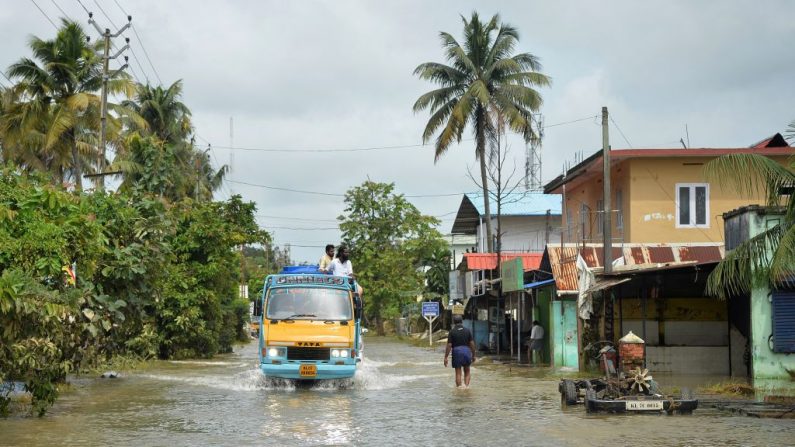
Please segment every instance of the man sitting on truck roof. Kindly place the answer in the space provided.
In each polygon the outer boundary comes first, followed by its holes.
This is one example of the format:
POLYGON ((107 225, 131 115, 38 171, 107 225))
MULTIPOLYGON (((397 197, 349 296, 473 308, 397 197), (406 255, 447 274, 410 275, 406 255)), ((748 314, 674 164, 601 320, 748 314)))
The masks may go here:
MULTIPOLYGON (((340 245, 337 252, 337 257, 332 262, 329 271, 332 275, 350 277, 355 279, 355 273, 354 275, 352 264, 349 258, 349 251, 344 245, 340 245)), ((362 288, 357 282, 357 292, 361 298, 363 294, 362 288)))

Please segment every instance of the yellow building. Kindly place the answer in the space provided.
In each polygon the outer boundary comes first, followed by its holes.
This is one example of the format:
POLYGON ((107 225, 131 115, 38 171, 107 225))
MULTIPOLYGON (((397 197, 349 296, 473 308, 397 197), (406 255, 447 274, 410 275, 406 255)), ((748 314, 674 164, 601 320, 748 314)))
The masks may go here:
MULTIPOLYGON (((765 204, 765 197, 741 197, 730 187, 723 188, 715 182, 706 180, 703 165, 719 156, 736 153, 753 153, 767 156, 783 164, 795 153, 780 135, 780 133, 749 148, 629 149, 611 150, 612 234, 614 243, 724 242, 722 214, 749 204, 765 204)), ((603 205, 603 162, 601 150, 565 172, 545 186, 545 194, 561 194, 563 202, 562 221, 562 234, 565 242, 602 242, 603 205)))

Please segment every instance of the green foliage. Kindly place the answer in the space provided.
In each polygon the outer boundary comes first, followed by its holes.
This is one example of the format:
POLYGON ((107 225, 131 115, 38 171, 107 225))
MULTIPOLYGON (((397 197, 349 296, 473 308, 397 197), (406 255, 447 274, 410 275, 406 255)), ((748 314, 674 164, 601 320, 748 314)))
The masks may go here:
POLYGON ((767 157, 754 154, 731 154, 722 156, 708 163, 704 168, 707 178, 717 183, 722 187, 734 189, 740 195, 766 197, 766 205, 780 208, 784 215, 780 223, 743 242, 726 254, 724 260, 720 262, 710 275, 707 284, 707 294, 723 298, 733 295, 749 293, 753 287, 765 287, 781 285, 791 280, 795 267, 795 204, 790 193, 784 193, 795 184, 795 160, 790 160, 789 166, 782 165, 767 157), (745 174, 738 176, 738 171, 745 174))
MULTIPOLYGON (((45 178, 29 177, 6 169, 0 179, 0 332, 0 380, 23 381, 32 397, 33 411, 41 415, 57 396, 56 383, 65 379, 67 372, 88 369, 106 363, 115 356, 152 357, 204 357, 231 350, 232 343, 245 336, 244 323, 248 315, 248 302, 237 297, 237 286, 240 276, 240 245, 268 243, 268 234, 258 228, 254 219, 255 207, 236 196, 224 203, 183 201, 169 204, 142 194, 72 194, 49 185, 45 178), (70 283, 64 267, 77 266, 77 283, 70 283)), ((0 396, 0 408, 7 406, 8 395, 0 396)))
POLYGON ((549 86, 551 79, 539 72, 542 68, 539 59, 531 53, 513 54, 519 38, 518 31, 513 27, 500 21, 499 15, 495 15, 487 22, 482 21, 477 13, 473 13, 470 20, 462 17, 464 40, 461 44, 449 33, 441 32, 440 36, 448 65, 434 62, 423 63, 415 69, 414 74, 440 87, 419 97, 413 107, 415 112, 427 109, 432 113, 423 133, 423 142, 427 142, 441 129, 435 143, 435 158, 436 162, 455 143, 460 143, 466 127, 471 126, 476 141, 475 156, 479 160, 487 226, 489 252, 493 251, 490 208, 486 172, 486 141, 496 139, 497 129, 504 124, 511 130, 520 134, 528 142, 540 138, 533 127, 532 114, 540 109, 542 102, 541 95, 533 88, 549 86))
MULTIPOLYGON (((238 298, 238 282, 245 279, 238 247, 248 244, 269 244, 269 235, 256 226, 254 205, 235 196, 225 203, 210 202, 227 169, 214 170, 205 151, 194 148, 189 109, 180 101, 181 81, 167 87, 135 86, 124 73, 112 76, 108 83, 109 94, 131 97, 120 105, 108 104, 107 138, 117 157, 110 169, 123 172, 119 193, 81 193, 81 175, 99 168, 101 59, 80 25, 65 19, 54 40, 31 39, 32 58, 22 58, 7 71, 14 84, 0 90, 0 146, 4 165, 0 176, 0 381, 24 381, 35 412, 41 416, 57 397, 57 385, 68 373, 92 370, 117 358, 137 359, 206 356, 231 350, 233 342, 246 336, 243 326, 248 317, 248 303, 238 298), (67 192, 63 186, 68 179, 74 182, 76 193, 67 192), (76 282, 68 272, 76 270, 76 282)), ((0 391, 0 414, 8 409, 8 390, 0 391)))
POLYGON ((368 318, 375 320, 379 333, 383 335, 383 319, 399 315, 402 305, 416 298, 424 289, 424 278, 422 267, 426 261, 436 255, 445 244, 435 227, 439 222, 435 218, 422 215, 419 210, 402 196, 393 193, 394 185, 368 181, 346 192, 345 201, 346 205, 345 214, 339 217, 344 242, 349 246, 356 276, 365 289, 365 311, 368 318))

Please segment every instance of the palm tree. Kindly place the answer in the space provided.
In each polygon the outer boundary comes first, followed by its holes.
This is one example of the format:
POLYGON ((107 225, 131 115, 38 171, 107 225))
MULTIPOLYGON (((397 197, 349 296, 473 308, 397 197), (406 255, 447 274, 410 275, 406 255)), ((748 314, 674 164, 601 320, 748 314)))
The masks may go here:
POLYGON ((463 47, 453 36, 443 31, 440 35, 449 65, 431 62, 420 64, 413 73, 425 80, 429 80, 441 87, 419 97, 413 108, 415 112, 430 108, 431 116, 423 133, 423 142, 427 142, 437 130, 442 129, 435 142, 435 163, 445 153, 454 142, 460 143, 467 124, 471 124, 475 141, 476 157, 480 165, 489 252, 493 252, 492 228, 486 168, 487 159, 486 152, 487 140, 493 139, 498 124, 493 119, 499 115, 511 130, 520 134, 528 142, 539 138, 532 125, 532 114, 540 109, 542 102, 541 96, 533 87, 549 86, 550 79, 539 72, 542 68, 538 58, 530 53, 512 54, 519 39, 518 31, 508 24, 500 23, 499 15, 495 15, 485 24, 474 11, 470 20, 463 17, 464 31, 463 47))
MULTIPOLYGON (((48 171, 62 182, 68 176, 72 178, 78 190, 82 189, 82 176, 85 169, 92 170, 99 162, 100 151, 97 146, 97 132, 99 128, 100 97, 96 94, 102 86, 102 63, 98 53, 102 44, 91 45, 81 26, 64 18, 55 39, 43 40, 35 36, 31 38, 30 45, 34 58, 23 58, 9 68, 8 75, 19 80, 12 88, 0 123, 0 133, 3 137, 4 150, 26 169, 42 169, 48 171)), ((132 94, 133 84, 125 73, 117 73, 108 82, 108 94, 132 94)), ((108 125, 109 141, 116 141, 121 126, 116 118, 110 115, 108 125)), ((109 103, 109 110, 121 112, 119 107, 109 103)))
POLYGON ((723 187, 733 188, 741 195, 757 196, 763 193, 768 206, 782 207, 784 215, 779 224, 745 241, 730 251, 709 276, 707 284, 707 293, 721 298, 750 292, 751 288, 762 285, 772 286, 783 285, 790 281, 795 270, 795 203, 792 199, 792 189, 795 185, 795 158, 790 159, 788 167, 767 157, 755 154, 731 154, 722 156, 708 163, 705 167, 706 175, 723 187), (745 173, 738 177, 737 172, 745 173))
POLYGON ((191 113, 187 106, 180 101, 182 90, 182 81, 178 80, 165 89, 161 86, 139 85, 133 100, 126 100, 121 104, 137 113, 145 122, 145 126, 131 124, 133 129, 146 134, 154 135, 162 141, 173 144, 178 142, 187 140, 192 130, 191 113))

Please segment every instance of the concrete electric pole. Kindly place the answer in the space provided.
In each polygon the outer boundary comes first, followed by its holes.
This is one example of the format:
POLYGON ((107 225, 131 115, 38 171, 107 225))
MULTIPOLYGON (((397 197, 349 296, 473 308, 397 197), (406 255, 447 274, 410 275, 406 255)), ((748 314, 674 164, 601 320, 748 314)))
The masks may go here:
POLYGON ((608 274, 612 272, 612 242, 611 213, 612 209, 611 204, 611 180, 610 176, 611 172, 610 149, 608 130, 608 111, 607 107, 602 107, 602 128, 603 166, 604 172, 603 177, 603 227, 604 273, 608 274))
POLYGON ((125 64, 117 70, 109 73, 109 61, 118 57, 129 48, 129 38, 124 39, 126 43, 114 56, 110 56, 111 39, 118 37, 128 28, 131 26, 131 16, 127 16, 128 22, 120 29, 115 33, 111 33, 109 28, 102 29, 93 18, 93 13, 89 12, 89 23, 94 26, 103 38, 104 42, 103 56, 103 67, 101 97, 100 124, 100 145, 99 143, 100 154, 96 186, 99 191, 104 190, 104 176, 109 174, 105 172, 106 152, 107 103, 107 88, 108 80, 124 70, 128 67, 128 57, 124 56, 125 64))

